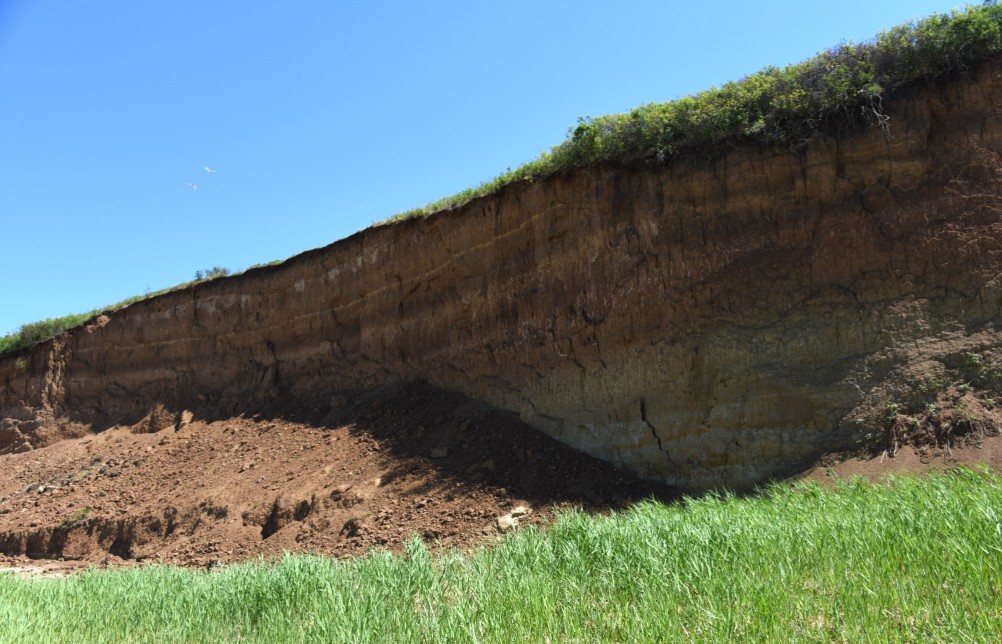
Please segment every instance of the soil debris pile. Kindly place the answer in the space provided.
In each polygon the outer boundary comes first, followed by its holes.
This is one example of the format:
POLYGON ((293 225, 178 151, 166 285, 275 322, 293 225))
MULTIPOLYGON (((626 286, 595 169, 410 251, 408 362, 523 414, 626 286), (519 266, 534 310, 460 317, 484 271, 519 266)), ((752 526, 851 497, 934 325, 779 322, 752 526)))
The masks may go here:
POLYGON ((23 564, 23 558, 69 561, 74 566, 153 561, 200 566, 292 552, 322 553, 339 556, 363 554, 373 546, 396 550, 414 534, 431 543, 464 548, 489 541, 511 527, 549 521, 558 509, 571 506, 607 511, 652 495, 673 498, 666 487, 644 482, 551 440, 507 413, 419 382, 385 386, 311 421, 302 417, 302 410, 205 422, 190 418, 182 424, 161 423, 151 432, 149 420, 63 441, 29 452, 9 455, 0 471, 0 552, 23 564))

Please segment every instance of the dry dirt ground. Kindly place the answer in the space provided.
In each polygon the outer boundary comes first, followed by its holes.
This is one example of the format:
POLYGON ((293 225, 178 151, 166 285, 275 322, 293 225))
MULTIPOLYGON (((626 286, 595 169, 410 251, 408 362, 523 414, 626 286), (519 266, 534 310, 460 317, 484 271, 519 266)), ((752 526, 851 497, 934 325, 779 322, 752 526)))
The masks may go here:
MULTIPOLYGON (((318 553, 340 557, 362 554, 374 546, 396 550, 415 533, 434 546, 468 548, 489 542, 519 525, 546 523, 561 509, 573 506, 603 513, 651 496, 666 500, 677 498, 672 489, 639 480, 551 440, 507 414, 483 404, 421 384, 391 385, 344 406, 337 414, 311 419, 301 409, 210 421, 193 419, 150 433, 150 421, 66 440, 26 453, 0 456, 0 568, 28 574, 60 574, 86 568, 157 562, 202 567, 293 552, 318 553)), ((1002 470, 1002 441, 993 436, 974 446, 944 451, 902 448, 895 455, 833 461, 804 474, 823 482, 859 473, 872 478, 885 474, 983 462, 1002 470)))
POLYGON ((40 572, 152 562, 197 566, 281 555, 284 551, 319 553, 341 557, 362 554, 374 546, 396 550, 415 533, 432 545, 463 548, 485 543, 520 525, 550 521, 558 509, 573 506, 604 512, 648 497, 673 498, 672 490, 635 478, 551 440, 509 414, 461 396, 419 384, 391 385, 344 406, 335 416, 311 420, 301 409, 207 422, 194 419, 149 434, 150 421, 61 441, 26 453, 0 456, 0 567, 40 572))

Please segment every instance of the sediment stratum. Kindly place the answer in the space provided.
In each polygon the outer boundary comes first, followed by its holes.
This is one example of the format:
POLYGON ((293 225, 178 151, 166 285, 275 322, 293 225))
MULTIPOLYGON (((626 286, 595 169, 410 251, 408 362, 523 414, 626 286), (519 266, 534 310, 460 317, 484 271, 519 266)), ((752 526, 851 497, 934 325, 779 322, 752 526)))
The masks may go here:
POLYGON ((141 301, 46 342, 0 358, 0 452, 32 450, 66 436, 183 412, 211 420, 274 406, 342 407, 361 393, 395 381, 423 381, 515 412, 527 423, 576 449, 680 488, 741 487, 795 473, 827 452, 854 449, 872 438, 872 410, 923 379, 960 366, 966 355, 1002 347, 1002 64, 993 60, 959 78, 913 87, 885 105, 889 128, 819 134, 798 149, 741 145, 653 165, 646 163, 588 168, 512 185, 458 209, 373 228, 286 261, 141 301))

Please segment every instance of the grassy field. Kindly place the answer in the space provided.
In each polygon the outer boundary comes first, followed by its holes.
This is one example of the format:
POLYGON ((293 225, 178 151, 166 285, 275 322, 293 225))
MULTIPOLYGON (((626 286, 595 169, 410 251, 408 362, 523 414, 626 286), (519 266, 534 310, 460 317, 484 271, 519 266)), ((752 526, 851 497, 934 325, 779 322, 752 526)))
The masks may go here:
POLYGON ((1002 641, 1002 479, 986 471, 960 470, 926 477, 900 478, 876 487, 856 480, 825 489, 816 485, 778 486, 750 497, 711 496, 674 505, 644 503, 607 518, 570 513, 546 530, 526 529, 475 553, 430 554, 418 540, 402 555, 379 553, 346 562, 294 556, 277 563, 235 565, 208 572, 159 567, 113 572, 91 572, 64 579, 23 579, 0 574, 0 640, 7 641, 434 641, 812 641, 1002 641))

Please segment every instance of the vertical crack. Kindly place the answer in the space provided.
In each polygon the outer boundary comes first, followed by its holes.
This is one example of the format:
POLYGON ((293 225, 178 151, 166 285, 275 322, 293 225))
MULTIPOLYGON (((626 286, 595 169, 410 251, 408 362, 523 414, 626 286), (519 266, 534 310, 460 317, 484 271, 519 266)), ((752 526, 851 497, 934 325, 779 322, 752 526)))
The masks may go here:
POLYGON ((673 466, 678 467, 671 455, 664 447, 662 440, 657 431, 656 427, 648 420, 645 398, 640 398, 640 410, 641 418, 649 429, 652 435, 656 440, 658 445, 659 451, 664 454, 668 460, 673 466))
POLYGON ((655 428, 649 420, 647 416, 646 405, 645 398, 640 398, 640 411, 643 422, 647 425, 651 432, 651 433, 656 440, 660 451, 664 452, 662 441, 655 428))

